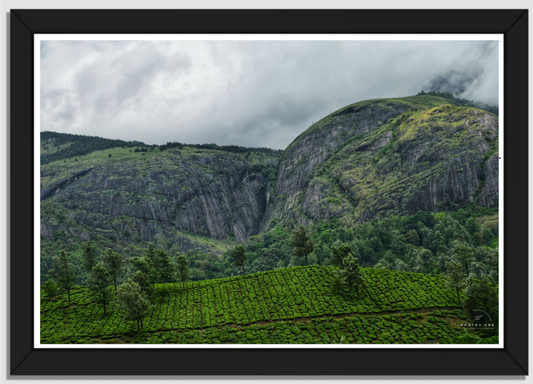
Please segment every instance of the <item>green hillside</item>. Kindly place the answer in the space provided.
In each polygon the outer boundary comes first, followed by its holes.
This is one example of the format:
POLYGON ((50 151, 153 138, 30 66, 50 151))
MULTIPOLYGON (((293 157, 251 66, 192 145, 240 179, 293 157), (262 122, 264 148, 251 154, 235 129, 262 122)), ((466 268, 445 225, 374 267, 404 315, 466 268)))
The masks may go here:
POLYGON ((158 295, 151 313, 144 321, 144 328, 138 333, 134 322, 124 322, 119 308, 110 308, 104 316, 103 309, 90 301, 90 290, 79 287, 71 293, 73 306, 69 311, 66 296, 52 301, 43 295, 41 299, 41 342, 58 344, 67 343, 93 344, 98 343, 245 343, 302 344, 338 343, 345 340, 349 343, 450 343, 463 333, 459 326, 462 313, 455 300, 454 293, 445 288, 444 281, 441 276, 367 268, 363 270, 367 281, 359 298, 334 292, 331 286, 334 267, 309 266, 288 268, 236 277, 187 283, 184 288, 181 284, 157 284, 158 295))
POLYGON ((128 257, 140 255, 148 241, 172 254, 181 251, 195 250, 212 255, 220 255, 258 232, 261 213, 264 209, 267 188, 274 183, 277 163, 282 151, 234 146, 168 144, 161 146, 120 146, 112 140, 46 132, 41 134, 41 153, 56 153, 68 156, 41 164, 41 282, 47 281, 52 258, 63 248, 74 259, 79 258, 85 241, 91 240, 96 249, 112 248, 121 252, 127 250, 128 257), (75 137, 80 148, 98 149, 71 156, 66 147, 75 137))

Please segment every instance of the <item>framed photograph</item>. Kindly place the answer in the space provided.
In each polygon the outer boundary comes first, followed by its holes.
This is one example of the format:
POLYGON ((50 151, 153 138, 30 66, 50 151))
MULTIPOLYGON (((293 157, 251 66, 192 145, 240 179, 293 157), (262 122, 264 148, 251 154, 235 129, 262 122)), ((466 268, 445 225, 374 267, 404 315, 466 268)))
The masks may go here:
POLYGON ((10 242, 10 375, 528 375, 527 220, 527 102, 528 10, 261 10, 11 10, 10 114, 11 193, 10 242))

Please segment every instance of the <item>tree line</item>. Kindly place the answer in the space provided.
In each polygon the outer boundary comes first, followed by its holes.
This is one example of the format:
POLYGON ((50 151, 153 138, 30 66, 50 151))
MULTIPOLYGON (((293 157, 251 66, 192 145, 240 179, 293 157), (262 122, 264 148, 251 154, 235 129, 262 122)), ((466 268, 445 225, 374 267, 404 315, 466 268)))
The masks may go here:
MULTIPOLYGON (((492 209, 477 208, 473 210, 461 209, 455 212, 420 212, 411 216, 391 216, 387 218, 377 219, 348 228, 338 220, 332 220, 307 227, 314 245, 313 250, 306 257, 307 261, 291 255, 290 229, 278 227, 268 232, 251 237, 245 248, 248 258, 247 270, 251 273, 291 266, 303 265, 307 263, 315 265, 335 265, 332 248, 338 248, 345 243, 357 257, 361 266, 433 274, 442 274, 446 272, 446 263, 454 259, 459 261, 468 276, 471 272, 477 277, 485 276, 492 281, 498 281, 498 238, 493 230, 494 226, 481 225, 478 219, 494 213, 492 209)), ((236 272, 230 268, 223 270, 229 276, 236 272)), ((231 256, 228 251, 225 256, 227 260, 231 256)))
MULTIPOLYGON (((124 256, 107 248, 98 260, 89 241, 84 246, 83 259, 83 268, 89 275, 87 285, 92 294, 91 301, 102 306, 105 314, 110 303, 115 300, 124 312, 125 321, 135 321, 139 331, 143 326, 143 320, 149 312, 157 295, 155 284, 171 280, 175 283, 181 282, 185 289, 185 283, 190 277, 189 262, 184 254, 177 252, 172 259, 162 250, 154 248, 153 244, 149 243, 141 257, 134 257, 130 261, 136 270, 125 277, 123 284, 118 284, 123 274, 126 261, 124 256)), ((43 288, 47 296, 53 299, 61 292, 67 294, 69 308, 71 308, 71 291, 75 288, 76 272, 74 265, 69 259, 66 252, 62 250, 59 255, 53 258, 53 269, 49 270, 52 278, 45 283, 43 288)))
POLYGON ((175 148, 179 149, 183 149, 185 147, 213 150, 217 150, 235 153, 241 153, 252 152, 265 153, 277 155, 281 156, 283 150, 279 149, 279 150, 262 147, 246 147, 234 145, 224 145, 220 146, 216 144, 212 143, 208 144, 189 144, 178 142, 167 142, 167 144, 159 145, 159 149, 162 151, 175 148))
MULTIPOLYGON (((134 271, 127 276, 122 284, 117 284, 124 270, 125 257, 107 248, 98 261, 89 242, 86 242, 83 254, 83 268, 89 273, 88 286, 92 294, 92 301, 103 306, 104 315, 110 303, 115 300, 124 312, 124 320, 136 322, 138 332, 143 326, 143 320, 148 314, 157 295, 155 283, 168 282, 181 282, 183 289, 190 276, 189 261, 185 255, 178 251, 172 259, 163 250, 155 248, 151 242, 147 245, 142 256, 130 258, 130 262, 134 267, 134 271)), ((464 246, 453 258, 446 262, 446 269, 443 274, 447 287, 457 295, 457 301, 469 314, 481 307, 490 313, 493 320, 498 318, 498 298, 497 281, 493 275, 476 276, 473 272, 468 273, 469 251, 464 246)), ((340 294, 348 294, 360 299, 360 292, 365 288, 365 275, 356 253, 347 242, 337 246, 332 246, 330 264, 336 267, 332 284, 333 291, 340 294)), ((53 258, 54 267, 50 272, 52 279, 45 283, 44 290, 50 298, 56 297, 60 290, 67 293, 69 308, 71 307, 70 293, 75 286, 76 273, 73 265, 69 260, 65 252, 61 251, 59 256, 53 258)), ((314 252, 315 244, 304 226, 299 226, 290 233, 289 246, 293 249, 289 256, 305 260, 305 265, 309 265, 309 256, 314 252)), ((244 275, 248 258, 244 245, 239 245, 229 252, 229 262, 244 275)))
POLYGON ((426 91, 422 91, 417 94, 417 96, 422 95, 429 95, 441 97, 445 98, 451 101, 455 105, 467 107, 473 107, 485 110, 496 115, 500 114, 498 106, 492 106, 486 103, 479 101, 473 101, 459 98, 449 93, 444 92, 432 91, 424 92, 426 91))
POLYGON ((66 158, 81 156, 98 150, 102 150, 114 148, 119 148, 146 146, 144 143, 136 141, 127 141, 101 138, 96 136, 91 136, 43 131, 40 135, 41 140, 45 142, 49 140, 53 143, 56 148, 56 152, 48 154, 40 159, 42 165, 66 158))

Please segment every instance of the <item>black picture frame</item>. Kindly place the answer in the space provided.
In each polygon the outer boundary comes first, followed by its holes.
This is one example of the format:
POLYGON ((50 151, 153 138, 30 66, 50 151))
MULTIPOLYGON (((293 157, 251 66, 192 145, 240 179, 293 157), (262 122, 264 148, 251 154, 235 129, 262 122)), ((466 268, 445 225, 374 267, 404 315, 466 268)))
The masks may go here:
POLYGON ((10 376, 31 375, 300 375, 528 375, 528 219, 528 10, 10 10, 10 157, 9 320, 8 339, 9 370, 10 376), (33 171, 33 36, 37 33, 350 33, 501 33, 504 37, 504 211, 504 349, 492 349, 220 349, 33 349, 33 241, 33 199, 35 192, 32 179, 33 171))

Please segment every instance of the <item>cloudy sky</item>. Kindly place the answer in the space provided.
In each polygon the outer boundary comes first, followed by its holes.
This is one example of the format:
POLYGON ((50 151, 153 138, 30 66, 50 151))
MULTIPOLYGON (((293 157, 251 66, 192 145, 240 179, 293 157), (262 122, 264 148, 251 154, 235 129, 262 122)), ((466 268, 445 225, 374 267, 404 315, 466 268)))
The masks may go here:
POLYGON ((366 99, 409 96, 432 88, 457 94, 461 97, 498 105, 498 41, 480 41, 42 41, 41 46, 41 130, 100 136, 107 138, 142 141, 148 144, 160 144, 169 142, 232 144, 283 149, 297 136, 320 118, 346 105, 366 99))

